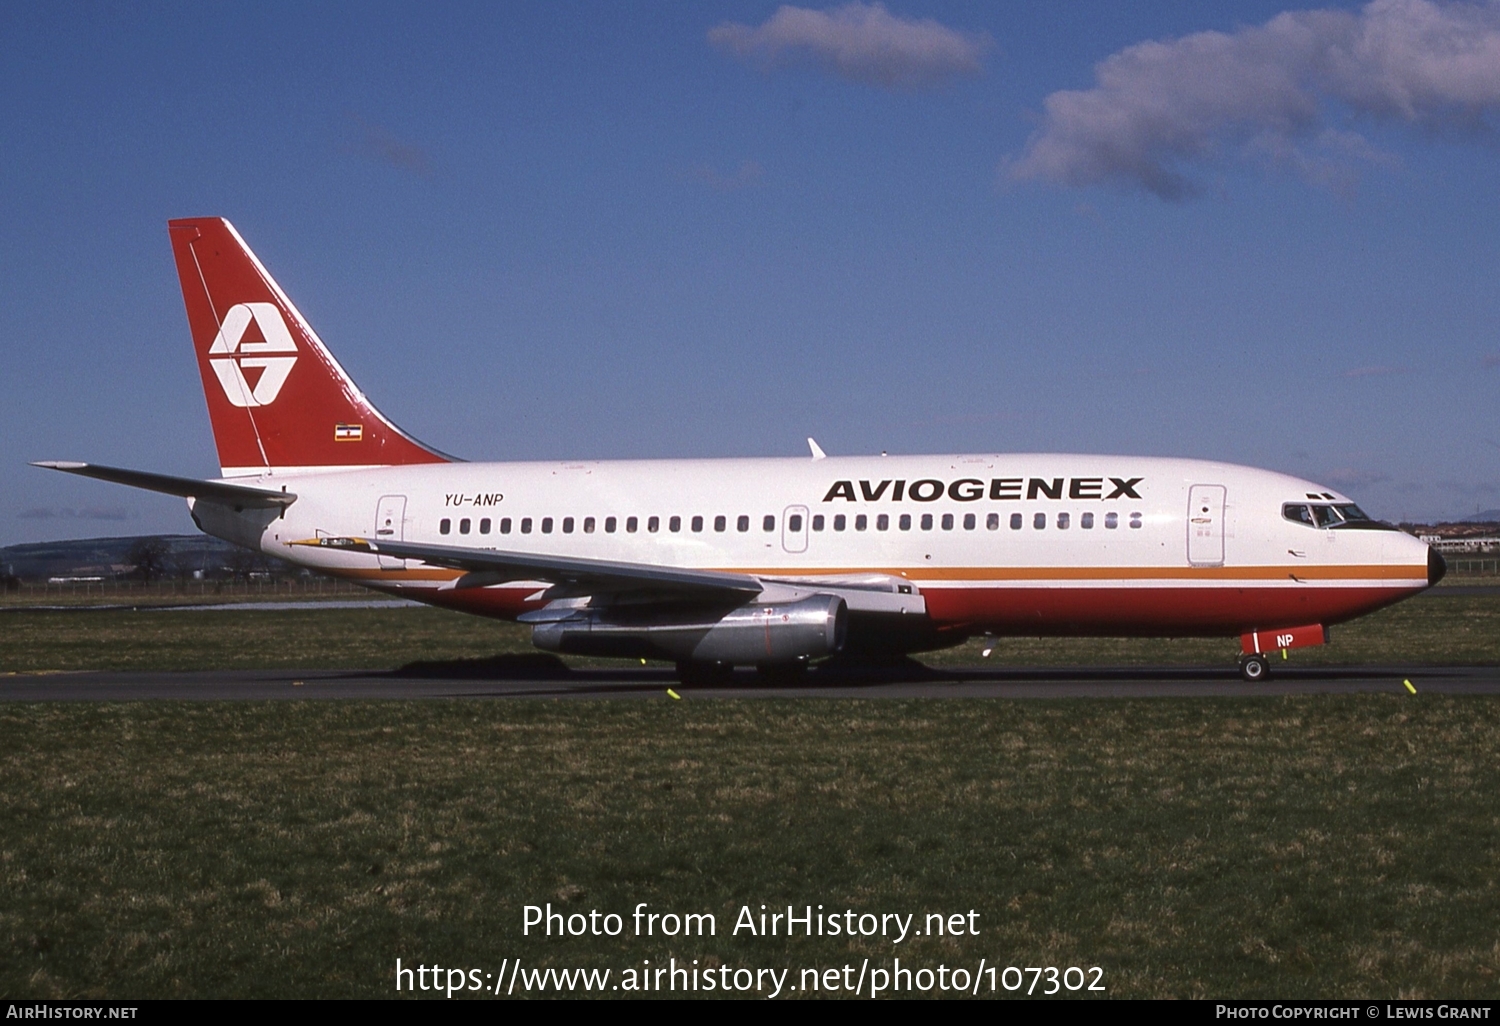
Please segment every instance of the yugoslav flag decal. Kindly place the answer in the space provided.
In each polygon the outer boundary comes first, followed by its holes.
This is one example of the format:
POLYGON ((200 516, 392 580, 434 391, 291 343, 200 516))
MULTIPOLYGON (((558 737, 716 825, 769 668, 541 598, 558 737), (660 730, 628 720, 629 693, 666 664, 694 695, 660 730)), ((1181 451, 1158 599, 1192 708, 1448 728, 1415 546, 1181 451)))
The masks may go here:
POLYGON ((268 355, 273 354, 296 354, 297 348, 277 307, 273 303, 252 302, 235 305, 227 311, 218 334, 208 352, 210 363, 219 380, 230 403, 235 407, 252 408, 268 405, 276 399, 297 360, 296 355, 268 355), (245 337, 253 321, 263 341, 245 341, 245 337), (246 370, 261 372, 252 387, 246 370))

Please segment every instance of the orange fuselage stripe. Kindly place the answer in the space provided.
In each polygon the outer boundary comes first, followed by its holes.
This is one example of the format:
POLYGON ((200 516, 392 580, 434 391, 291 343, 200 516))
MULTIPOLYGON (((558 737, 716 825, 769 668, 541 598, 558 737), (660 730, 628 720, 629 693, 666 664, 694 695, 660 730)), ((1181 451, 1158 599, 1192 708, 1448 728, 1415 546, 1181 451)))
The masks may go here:
MULTIPOLYGON (((801 567, 719 568, 732 572, 772 578, 802 578, 879 573, 920 581, 1052 582, 1057 581, 1098 582, 1129 580, 1152 581, 1216 581, 1228 584, 1288 580, 1353 580, 1366 581, 1426 579, 1426 565, 1355 565, 1212 567, 1026 567, 806 568, 801 567)), ((348 569, 329 571, 342 577, 369 581, 447 581, 462 576, 462 571, 437 568, 389 569, 348 569)))

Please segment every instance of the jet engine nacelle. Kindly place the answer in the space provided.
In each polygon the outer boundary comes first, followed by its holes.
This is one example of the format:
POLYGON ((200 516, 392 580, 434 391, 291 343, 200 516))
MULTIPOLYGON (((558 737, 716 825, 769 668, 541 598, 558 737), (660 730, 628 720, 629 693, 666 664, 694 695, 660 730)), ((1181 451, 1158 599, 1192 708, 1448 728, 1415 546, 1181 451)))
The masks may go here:
POLYGON ((532 643, 547 651, 586 655, 651 658, 741 665, 786 663, 836 654, 843 646, 847 630, 848 613, 845 601, 837 596, 817 595, 791 603, 751 604, 734 608, 716 619, 706 619, 700 612, 691 618, 639 621, 624 615, 622 610, 583 609, 565 619, 535 624, 532 643))

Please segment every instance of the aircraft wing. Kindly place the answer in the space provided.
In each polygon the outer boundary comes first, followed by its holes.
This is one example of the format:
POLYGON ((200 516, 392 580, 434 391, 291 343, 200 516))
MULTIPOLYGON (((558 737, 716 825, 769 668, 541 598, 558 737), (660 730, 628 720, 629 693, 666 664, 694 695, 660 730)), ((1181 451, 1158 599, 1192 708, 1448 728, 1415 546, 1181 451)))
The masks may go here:
POLYGON ((345 537, 312 539, 295 543, 418 561, 465 572, 455 583, 456 588, 482 587, 514 580, 539 580, 553 583, 548 598, 585 595, 597 592, 645 592, 705 600, 743 602, 763 591, 763 584, 753 576, 727 572, 451 546, 345 537))
POLYGON ((284 491, 217 481, 200 480, 70 461, 35 461, 32 465, 181 497, 208 500, 241 508, 273 508, 290 506, 297 498, 296 494, 284 491))

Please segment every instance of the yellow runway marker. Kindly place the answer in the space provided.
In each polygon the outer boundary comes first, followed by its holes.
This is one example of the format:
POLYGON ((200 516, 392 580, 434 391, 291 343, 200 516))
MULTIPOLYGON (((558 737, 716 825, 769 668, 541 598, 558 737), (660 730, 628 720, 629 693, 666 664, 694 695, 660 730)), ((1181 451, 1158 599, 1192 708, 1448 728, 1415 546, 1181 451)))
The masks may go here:
POLYGON ((668 688, 666 694, 675 700, 681 700, 681 696, 672 689, 668 688))
POLYGON ((1416 688, 1413 686, 1409 679, 1403 681, 1406 688, 1411 694, 1415 695, 1417 692, 1416 688))

